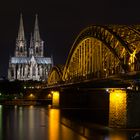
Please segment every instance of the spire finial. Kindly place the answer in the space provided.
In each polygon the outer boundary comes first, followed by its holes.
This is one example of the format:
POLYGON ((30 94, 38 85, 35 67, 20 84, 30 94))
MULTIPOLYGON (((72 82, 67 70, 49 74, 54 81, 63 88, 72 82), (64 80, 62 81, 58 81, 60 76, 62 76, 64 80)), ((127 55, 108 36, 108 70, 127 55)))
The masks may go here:
POLYGON ((39 41, 40 40, 40 36, 38 22, 38 15, 36 13, 35 17, 35 21, 34 32, 34 41, 39 41))
POLYGON ((38 18, 38 14, 37 13, 35 14, 36 18, 38 18))
POLYGON ((25 40, 24 31, 23 23, 22 12, 20 15, 20 22, 18 34, 18 38, 16 39, 21 40, 25 40))

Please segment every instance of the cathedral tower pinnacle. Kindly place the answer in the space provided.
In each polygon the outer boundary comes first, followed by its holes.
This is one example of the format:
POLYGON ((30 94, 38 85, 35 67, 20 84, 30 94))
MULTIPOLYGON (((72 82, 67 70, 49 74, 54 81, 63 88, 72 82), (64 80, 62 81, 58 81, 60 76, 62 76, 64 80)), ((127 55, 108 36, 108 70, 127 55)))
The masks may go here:
POLYGON ((40 37, 39 29, 38 22, 38 15, 36 14, 35 20, 34 33, 33 39, 34 41, 34 45, 35 49, 34 47, 35 52, 35 56, 38 57, 43 57, 43 41, 40 37))
POLYGON ((16 40, 16 43, 15 54, 12 58, 11 56, 9 62, 8 77, 9 81, 20 80, 26 81, 27 80, 39 81, 43 81, 47 80, 49 71, 50 71, 53 64, 53 59, 50 57, 45 57, 43 51, 44 53, 44 49, 43 41, 40 37, 38 22, 38 17, 36 14, 35 20, 34 31, 33 35, 31 34, 29 43, 26 43, 25 35, 24 30, 22 14, 20 16, 20 21, 18 33, 16 40))
POLYGON ((20 16, 20 23, 19 27, 18 36, 16 40, 16 45, 15 56, 19 57, 22 56, 27 56, 27 52, 26 43, 24 32, 23 22, 22 13, 20 16))
POLYGON ((38 20, 38 15, 36 14, 35 22, 34 31, 34 41, 40 41, 41 40, 39 31, 38 20))
POLYGON ((16 39, 21 40, 25 40, 24 29, 23 25, 23 21, 22 14, 20 16, 20 22, 18 34, 18 38, 16 39))

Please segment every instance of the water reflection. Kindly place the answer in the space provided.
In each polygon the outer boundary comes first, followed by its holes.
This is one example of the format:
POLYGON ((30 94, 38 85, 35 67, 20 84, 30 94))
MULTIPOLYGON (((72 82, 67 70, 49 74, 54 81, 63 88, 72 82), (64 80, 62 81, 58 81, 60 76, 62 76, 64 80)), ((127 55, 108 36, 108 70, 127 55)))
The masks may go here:
POLYGON ((127 133, 111 133, 108 138, 108 140, 129 140, 126 134, 127 133))
POLYGON ((61 119, 60 110, 58 109, 49 109, 46 107, 25 106, 0 106, 0 140, 42 140, 86 140, 86 139, 75 132, 71 129, 68 128, 60 123, 60 117, 61 119))
POLYGON ((65 118, 61 113, 59 109, 48 109, 47 107, 23 106, 0 106, 0 140, 85 140, 89 139, 104 140, 136 140, 138 137, 140 133, 139 132, 131 131, 121 131, 116 133, 116 131, 112 129, 105 130, 104 127, 100 126, 95 126, 91 124, 86 126, 85 124, 78 124, 73 120, 69 120, 69 118, 65 118), (64 122, 62 123, 59 122, 64 122))
POLYGON ((18 125, 19 129, 19 139, 21 140, 23 137, 22 133, 23 135, 23 107, 19 107, 19 119, 18 117, 19 121, 19 127, 18 125))
POLYGON ((111 132, 110 131, 108 138, 107 136, 105 140, 140 140, 140 129, 139 131, 132 129, 134 130, 129 131, 131 130, 127 130, 123 131, 125 130, 121 131, 120 130, 118 131, 119 130, 111 132))
POLYGON ((51 140, 51 139, 54 140, 59 140, 60 127, 59 123, 60 117, 60 111, 57 109, 49 109, 49 114, 48 112, 49 116, 49 128, 48 126, 49 138, 51 140))
POLYGON ((34 126, 35 128, 34 124, 35 124, 34 118, 35 120, 35 115, 37 114, 34 114, 34 107, 33 106, 29 106, 29 115, 28 113, 29 117, 29 123, 28 121, 29 132, 29 138, 32 140, 34 140, 34 134, 33 136, 34 130, 34 126))
POLYGON ((49 138, 47 139, 52 140, 85 140, 87 139, 82 136, 78 134, 71 129, 70 129, 64 125, 61 124, 60 126, 60 121, 61 117, 60 110, 58 109, 49 109, 48 112, 49 117, 48 128, 48 132, 49 132, 48 134, 49 138))

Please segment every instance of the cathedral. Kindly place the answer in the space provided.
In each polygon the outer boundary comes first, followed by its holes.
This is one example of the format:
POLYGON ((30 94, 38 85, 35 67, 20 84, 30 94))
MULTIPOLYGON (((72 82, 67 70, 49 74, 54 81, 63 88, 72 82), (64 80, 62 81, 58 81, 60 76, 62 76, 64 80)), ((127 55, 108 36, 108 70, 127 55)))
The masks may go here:
POLYGON ((16 41, 16 45, 14 57, 11 57, 9 61, 8 78, 10 81, 19 80, 24 80, 24 81, 28 80, 39 81, 43 81, 47 80, 48 76, 48 74, 53 64, 53 61, 52 57, 44 57, 44 42, 40 37, 38 22, 38 18, 36 14, 35 22, 34 31, 33 35, 31 34, 29 45, 29 47, 27 47, 27 41, 25 37, 22 14, 20 17, 20 22, 18 34, 16 41))

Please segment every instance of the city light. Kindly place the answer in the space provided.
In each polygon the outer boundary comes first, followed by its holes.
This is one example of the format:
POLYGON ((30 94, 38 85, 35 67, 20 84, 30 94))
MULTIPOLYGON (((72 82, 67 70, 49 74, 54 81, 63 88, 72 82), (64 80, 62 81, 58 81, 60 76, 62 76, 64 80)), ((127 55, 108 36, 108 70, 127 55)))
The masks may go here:
POLYGON ((53 98, 52 97, 52 94, 48 94, 47 97, 49 99, 53 98))
POLYGON ((107 87, 106 92, 109 92, 109 89, 107 87))
POLYGON ((29 96, 30 99, 34 99, 35 97, 35 95, 31 93, 29 96))

